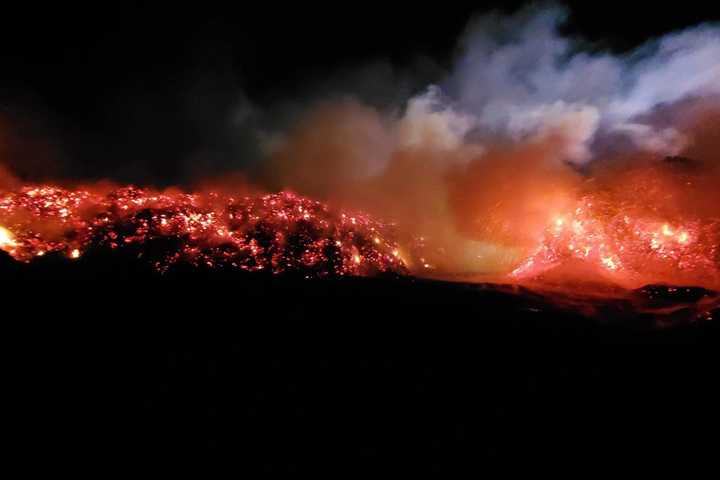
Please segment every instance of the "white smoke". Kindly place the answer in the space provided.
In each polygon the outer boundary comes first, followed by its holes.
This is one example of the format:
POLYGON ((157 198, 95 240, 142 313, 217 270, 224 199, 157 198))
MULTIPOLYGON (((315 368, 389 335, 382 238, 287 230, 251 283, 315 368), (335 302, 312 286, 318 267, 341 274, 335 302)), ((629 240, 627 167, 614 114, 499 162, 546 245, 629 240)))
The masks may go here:
POLYGON ((453 150, 458 148, 463 144, 465 135, 473 128, 475 120, 472 116, 458 112, 443 102, 439 88, 431 86, 426 93, 413 98, 408 103, 406 111, 398 126, 400 148, 418 148, 438 150, 453 150))
POLYGON ((600 158, 602 153, 645 151, 676 156, 693 141, 691 128, 683 128, 681 105, 720 96, 720 27, 708 25, 668 35, 624 54, 582 50, 588 44, 562 35, 558 29, 567 15, 560 8, 527 8, 513 15, 489 14, 473 22, 464 35, 457 63, 446 78, 408 100, 399 111, 395 104, 383 108, 355 97, 320 103, 301 116, 292 130, 270 137, 265 173, 273 188, 289 188, 356 207, 403 225, 415 237, 422 237, 434 256, 427 264, 453 272, 507 272, 521 256, 535 248, 550 219, 572 206, 592 169, 569 168, 565 163, 586 164, 600 158))
POLYGON ((497 14, 486 15, 472 23, 464 36, 457 65, 450 77, 443 85, 443 90, 473 121, 483 136, 504 137, 510 140, 541 139, 553 134, 565 140, 561 154, 565 160, 584 162, 593 158, 591 144, 603 132, 624 136, 639 149, 675 155, 691 140, 676 130, 655 124, 648 118, 655 109, 688 99, 720 94, 720 28, 716 25, 704 25, 668 35, 648 42, 633 51, 620 55, 582 52, 580 41, 562 36, 558 29, 567 16, 564 9, 531 7, 509 16, 497 14))
MULTIPOLYGON (((305 128, 308 138, 304 141, 316 157, 332 153, 338 162, 354 168, 341 168, 344 173, 357 170, 365 176, 381 174, 395 152, 413 150, 439 154, 453 152, 445 157, 449 163, 477 158, 495 145, 553 142, 553 160, 580 164, 592 161, 603 147, 632 145, 635 149, 665 155, 678 155, 693 142, 689 135, 663 121, 664 114, 675 105, 687 100, 720 95, 720 25, 702 25, 651 40, 631 51, 621 54, 587 49, 588 42, 561 35, 559 28, 567 18, 566 10, 560 7, 532 6, 511 15, 487 14, 471 22, 461 40, 458 58, 448 77, 407 101, 401 115, 392 107, 387 110, 356 100, 340 102, 332 107, 334 120, 323 132, 305 128), (348 155, 344 144, 356 146, 348 155), (338 148, 325 148, 334 141, 338 148)), ((271 155, 280 150, 288 150, 288 135, 265 135, 264 151, 271 155)), ((301 121, 313 123, 318 117, 316 108, 301 121)), ((326 167, 320 174, 329 177, 335 170, 326 167)), ((292 163, 300 164, 304 162, 294 153, 292 163)), ((319 111, 329 113, 326 106, 319 111)))
POLYGON ((508 133, 517 141, 526 140, 540 142, 555 138, 559 146, 558 158, 574 161, 584 161, 589 159, 591 155, 588 144, 598 127, 600 116, 599 110, 594 106, 577 103, 567 104, 561 100, 551 104, 538 105, 532 108, 521 108, 513 107, 509 112, 509 120, 507 126, 508 133))

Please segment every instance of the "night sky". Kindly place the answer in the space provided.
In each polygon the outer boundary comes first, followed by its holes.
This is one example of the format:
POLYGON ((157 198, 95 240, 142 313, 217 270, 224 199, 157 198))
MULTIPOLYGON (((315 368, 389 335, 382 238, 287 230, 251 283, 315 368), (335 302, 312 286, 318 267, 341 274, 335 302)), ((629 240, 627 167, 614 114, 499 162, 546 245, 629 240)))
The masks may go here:
MULTIPOLYGON (((344 94, 359 94, 366 101, 380 103, 399 102, 442 77, 453 60, 459 38, 470 19, 490 10, 514 11, 525 2, 474 2, 463 6, 441 7, 367 3, 329 6, 307 5, 287 6, 205 2, 186 7, 130 2, 115 6, 4 6, 0 36, 0 120, 5 131, 4 152, 12 169, 24 178, 104 178, 164 185, 188 181, 200 172, 222 172, 245 169, 258 158, 243 126, 232 122, 238 107, 249 104, 270 114, 263 121, 280 122, 272 112, 278 105, 344 94)), ((655 35, 720 18, 720 9, 697 2, 684 2, 681 10, 677 4, 653 5, 652 9, 626 2, 571 2, 566 32, 589 40, 594 48, 624 51, 655 35)))

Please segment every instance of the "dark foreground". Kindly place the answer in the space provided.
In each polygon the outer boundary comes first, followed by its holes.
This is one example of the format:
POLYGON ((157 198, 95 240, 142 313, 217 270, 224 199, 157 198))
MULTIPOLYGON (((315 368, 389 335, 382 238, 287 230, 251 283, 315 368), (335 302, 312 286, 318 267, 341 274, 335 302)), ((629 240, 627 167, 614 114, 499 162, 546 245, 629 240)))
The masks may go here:
POLYGON ((0 274, 17 280, 3 284, 4 382, 6 438, 10 440, 9 457, 28 471, 47 469, 102 477, 109 472, 187 472, 197 459, 212 457, 201 464, 204 472, 227 466, 234 475, 262 472, 329 472, 341 477, 353 474, 477 473, 546 468, 569 470, 580 477, 600 469, 616 473, 632 468, 690 469, 712 464, 717 455, 718 407, 717 378, 718 321, 690 321, 685 309, 660 325, 651 314, 632 314, 627 304, 595 305, 591 317, 558 307, 527 291, 396 278, 319 280, 176 270, 165 282, 127 259, 71 263, 54 259, 30 268, 5 262, 0 274), (19 282, 17 278, 95 278, 95 282, 19 282))

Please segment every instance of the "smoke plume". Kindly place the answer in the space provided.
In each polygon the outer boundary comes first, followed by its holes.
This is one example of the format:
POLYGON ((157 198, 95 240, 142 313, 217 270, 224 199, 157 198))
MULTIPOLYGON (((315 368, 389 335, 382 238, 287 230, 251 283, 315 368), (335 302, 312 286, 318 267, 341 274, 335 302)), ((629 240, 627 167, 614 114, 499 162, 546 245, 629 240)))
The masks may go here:
MULTIPOLYGON (((558 30, 568 15, 563 9, 530 7, 511 15, 491 14, 473 20, 462 37, 454 67, 445 77, 408 100, 403 109, 388 109, 367 105, 352 97, 313 106, 291 128, 277 136, 264 164, 263 177, 273 188, 284 187, 366 209, 397 222, 412 233, 426 239, 435 254, 429 264, 438 271, 469 272, 502 272, 508 269, 537 245, 554 215, 573 208, 578 196, 587 192, 598 178, 621 178, 637 165, 663 161, 666 156, 686 155, 698 162, 699 167, 716 181, 717 113, 720 109, 720 28, 716 25, 702 25, 650 40, 633 50, 621 54, 587 49, 588 42, 563 36, 558 30)), ((718 214, 718 203, 691 201, 688 210, 705 203, 705 218, 718 214)), ((698 185, 695 197, 714 198, 713 187, 698 185)), ((680 176, 662 173, 668 195, 680 176)))
MULTIPOLYGON (((405 259, 416 272, 507 274, 544 248, 555 261, 562 256, 547 245, 547 237, 563 225, 568 212, 581 212, 578 201, 596 205, 609 198, 617 202, 615 209, 644 214, 668 233, 670 222, 709 225, 720 217, 717 185, 720 180, 717 125, 720 118, 720 26, 707 24, 668 34, 620 54, 601 50, 584 40, 560 34, 568 12, 556 6, 532 7, 510 14, 492 13, 473 19, 460 39, 452 69, 398 104, 396 93, 407 88, 388 85, 386 91, 372 80, 397 78, 384 70, 374 77, 370 68, 363 70, 362 78, 371 93, 364 96, 356 81, 349 90, 338 89, 302 109, 263 108, 255 103, 233 116, 233 127, 250 147, 233 144, 232 152, 255 152, 261 157, 240 175, 246 181, 269 191, 288 189, 345 207, 363 209, 395 224, 409 240, 405 259), (667 163, 668 156, 683 156, 692 159, 667 163)), ((598 240, 598 262, 613 270, 620 263, 606 241, 598 240)), ((610 235, 609 220, 624 216, 610 209, 597 214, 608 224, 592 240, 610 235)), ((191 169, 195 178, 218 176, 199 161, 191 169)), ((717 262, 716 240, 707 240, 715 249, 707 257, 717 262)), ((215 153, 223 149, 217 144, 208 149, 215 153)), ((578 246, 571 242, 566 249, 574 252, 578 246)), ((5 184, 13 178, 0 172, 5 184)))

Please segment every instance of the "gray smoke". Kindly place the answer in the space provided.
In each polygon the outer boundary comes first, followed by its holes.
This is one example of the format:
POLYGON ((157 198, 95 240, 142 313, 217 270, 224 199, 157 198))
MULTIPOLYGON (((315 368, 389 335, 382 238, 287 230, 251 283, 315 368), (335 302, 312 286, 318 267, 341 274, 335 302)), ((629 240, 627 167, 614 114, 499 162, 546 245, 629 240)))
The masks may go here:
POLYGON ((511 15, 489 14, 472 21, 463 35, 455 65, 443 78, 408 99, 402 107, 366 103, 359 94, 314 103, 290 128, 267 134, 264 183, 273 189, 286 188, 367 210, 386 219, 397 221, 411 233, 434 241, 438 255, 428 263, 447 271, 504 272, 535 245, 550 217, 573 204, 575 192, 585 184, 578 171, 601 166, 599 160, 620 154, 644 158, 680 154, 693 147, 704 156, 713 155, 707 128, 698 129, 698 118, 712 114, 696 106, 720 106, 720 26, 702 25, 652 40, 624 54, 585 49, 587 42, 563 36, 559 30, 567 12, 559 7, 530 7, 511 15), (585 168, 568 168, 568 162, 585 168))
POLYGON ((560 7, 541 8, 531 7, 510 16, 495 14, 483 16, 470 24, 461 42, 461 52, 454 71, 441 86, 458 108, 473 116, 480 138, 501 136, 514 141, 556 134, 566 139, 564 156, 570 161, 583 162, 594 158, 592 145, 599 135, 627 137, 637 148, 666 154, 677 154, 693 140, 673 128, 655 124, 647 118, 655 109, 693 98, 711 97, 720 93, 720 26, 702 25, 651 40, 632 51, 619 55, 583 52, 581 41, 563 36, 557 31, 568 14, 560 7))

